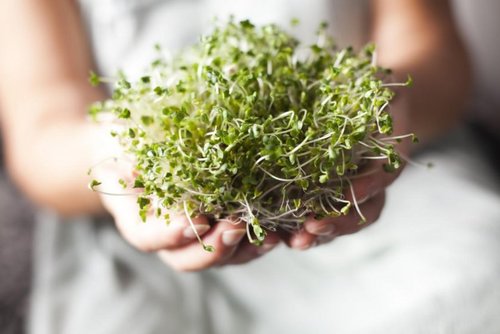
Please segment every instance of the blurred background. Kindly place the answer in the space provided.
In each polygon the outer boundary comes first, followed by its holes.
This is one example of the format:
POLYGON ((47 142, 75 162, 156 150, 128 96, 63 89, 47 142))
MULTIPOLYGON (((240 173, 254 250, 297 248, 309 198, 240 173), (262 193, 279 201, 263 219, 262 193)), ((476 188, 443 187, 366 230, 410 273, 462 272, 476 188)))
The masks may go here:
POLYGON ((26 312, 29 292, 30 288, 33 233, 33 209, 29 202, 18 192, 5 173, 3 153, 0 149, 0 333, 22 333, 24 316, 26 312))
MULTIPOLYGON (((500 10, 500 0, 483 0, 479 1, 461 0, 454 0, 456 16, 472 59, 475 73, 475 82, 474 97, 471 102, 470 109, 470 121, 473 126, 478 137, 484 144, 484 153, 492 164, 499 170, 500 166, 500 107, 500 65, 498 61, 500 57, 500 21, 498 17, 500 10), (484 127, 485 118, 491 127, 484 127)), ((2 154, 0 150, 0 334, 21 333, 29 294, 31 274, 31 260, 34 210, 30 203, 18 192, 5 173, 2 154)))

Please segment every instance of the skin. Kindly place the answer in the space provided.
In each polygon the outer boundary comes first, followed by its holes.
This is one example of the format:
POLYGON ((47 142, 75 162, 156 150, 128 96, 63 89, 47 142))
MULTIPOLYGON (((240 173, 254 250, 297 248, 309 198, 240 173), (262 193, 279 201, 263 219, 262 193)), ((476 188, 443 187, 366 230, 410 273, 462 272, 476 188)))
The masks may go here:
MULTIPOLYGON (((258 248, 248 243, 242 232, 242 226, 230 221, 221 221, 209 226, 206 217, 198 217, 192 220, 198 227, 204 242, 215 247, 216 251, 210 254, 202 249, 193 234, 186 236, 185 231, 190 228, 189 221, 180 213, 173 213, 172 225, 168 226, 151 215, 147 216, 147 224, 140 224, 134 196, 100 196, 87 189, 88 178, 86 174, 88 167, 103 159, 117 154, 120 150, 108 134, 110 130, 104 125, 96 125, 87 121, 86 112, 89 103, 107 98, 102 90, 91 87, 88 83, 88 73, 94 66, 88 42, 84 33, 76 4, 68 0, 2 0, 0 6, 0 104, 2 129, 5 139, 7 164, 11 174, 27 195, 40 205, 49 207, 65 215, 94 214, 110 213, 124 238, 139 250, 156 253, 169 265, 178 271, 194 271, 222 265, 248 262, 268 252, 282 240, 293 248, 306 249, 315 244, 329 242, 337 236, 354 233, 378 219, 384 204, 385 190, 399 175, 381 171, 381 164, 374 163, 366 167, 367 175, 353 180, 353 191, 346 191, 347 198, 356 198, 368 223, 359 225, 359 215, 353 209, 347 216, 334 219, 329 218, 319 221, 308 218, 302 231, 292 235, 269 234, 263 247, 258 248), (232 244, 223 243, 231 238, 232 244)), ((411 132, 417 133, 424 143, 448 129, 459 120, 470 79, 467 58, 455 28, 447 0, 373 0, 372 4, 373 20, 372 39, 378 46, 378 63, 395 71, 395 81, 405 81, 407 74, 411 74, 415 83, 413 88, 403 90, 393 108, 396 133, 407 133, 411 123, 411 132)), ((119 178, 132 179, 131 168, 125 165, 101 169, 97 178, 111 183, 119 178)), ((399 148, 404 155, 409 153, 408 144, 399 148)))

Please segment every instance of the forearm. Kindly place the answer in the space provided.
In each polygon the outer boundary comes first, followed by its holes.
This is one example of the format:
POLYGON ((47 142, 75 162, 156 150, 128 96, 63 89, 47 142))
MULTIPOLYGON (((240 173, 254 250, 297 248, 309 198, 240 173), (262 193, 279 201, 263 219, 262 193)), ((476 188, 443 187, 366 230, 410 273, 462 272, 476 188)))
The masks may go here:
POLYGON ((70 215, 88 213, 98 213, 103 210, 96 194, 87 189, 88 177, 86 172, 91 165, 106 155, 101 149, 106 141, 102 130, 85 119, 84 112, 91 101, 100 98, 100 94, 90 92, 85 95, 85 89, 69 88, 47 90, 17 103, 13 106, 5 106, 12 114, 28 114, 33 116, 18 120, 19 124, 13 126, 5 126, 3 130, 5 137, 7 165, 9 172, 24 192, 38 204, 52 208, 63 214, 70 215), (29 112, 35 109, 39 112, 29 112))
POLYGON ((455 28, 449 4, 443 0, 408 0, 404 1, 390 0, 375 0, 374 5, 374 32, 373 39, 378 46, 378 64, 393 69, 396 80, 405 81, 408 74, 413 78, 413 87, 398 91, 407 103, 410 131, 416 133, 423 143, 428 141, 454 126, 461 119, 464 109, 464 105, 467 99, 471 78, 468 59, 462 43, 455 28))
POLYGON ((103 92, 91 87, 87 81, 89 70, 93 67, 91 55, 75 1, 65 0, 2 0, 0 4, 0 44, 2 48, 0 55, 0 107, 7 162, 10 171, 26 193, 36 201, 66 214, 95 213, 101 210, 97 197, 87 189, 86 169, 93 163, 93 156, 98 140, 86 118, 86 109, 91 102, 105 97, 103 92))

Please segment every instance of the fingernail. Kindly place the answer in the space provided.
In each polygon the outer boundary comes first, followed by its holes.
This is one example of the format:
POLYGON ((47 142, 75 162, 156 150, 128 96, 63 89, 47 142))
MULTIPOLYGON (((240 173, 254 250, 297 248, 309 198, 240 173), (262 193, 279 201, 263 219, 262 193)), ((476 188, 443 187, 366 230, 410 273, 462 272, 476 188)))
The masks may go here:
POLYGON ((291 247, 295 249, 301 250, 305 250, 311 247, 313 243, 309 242, 304 242, 304 240, 299 239, 295 238, 297 239, 293 239, 292 242, 291 247))
POLYGON ((246 229, 235 229, 237 230, 232 230, 226 231, 222 233, 222 241, 225 246, 234 246, 240 242, 246 233, 246 229))
POLYGON ((335 226, 332 224, 324 224, 326 225, 316 226, 307 229, 310 233, 321 236, 327 236, 333 234, 335 230, 335 226))
POLYGON ((257 248, 257 253, 260 255, 262 255, 270 251, 276 247, 277 246, 277 242, 276 244, 264 244, 261 246, 257 248))
MULTIPOLYGON (((206 233, 210 228, 210 226, 205 224, 196 224, 195 223, 194 228, 199 236, 200 236, 206 233)), ((194 239, 197 237, 195 232, 193 229, 193 227, 189 226, 190 227, 186 227, 183 232, 184 237, 190 239, 194 239)))

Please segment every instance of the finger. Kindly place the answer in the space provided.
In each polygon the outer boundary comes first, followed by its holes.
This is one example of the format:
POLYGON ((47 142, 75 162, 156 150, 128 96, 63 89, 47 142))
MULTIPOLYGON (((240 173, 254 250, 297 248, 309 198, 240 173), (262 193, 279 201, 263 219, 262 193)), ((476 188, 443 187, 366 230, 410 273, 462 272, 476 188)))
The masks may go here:
POLYGON ((158 253, 161 258, 174 269, 178 271, 199 271, 219 264, 230 258, 236 250, 239 244, 246 235, 246 229, 243 223, 237 224, 233 224, 225 220, 223 221, 218 221, 202 239, 205 245, 210 245, 215 249, 211 252, 207 252, 199 243, 192 243, 180 248, 169 250, 162 250, 158 253))
POLYGON ((105 197, 103 201, 115 218, 115 222, 118 229, 122 235, 127 241, 140 250, 148 252, 166 249, 178 248, 195 241, 197 237, 193 229, 201 236, 208 232, 210 228, 208 220, 205 216, 200 216, 192 219, 193 225, 192 227, 185 215, 172 213, 169 224, 164 218, 155 216, 151 214, 147 216, 146 221, 142 222, 137 211, 139 211, 135 197, 105 197))
POLYGON ((299 250, 305 250, 311 248, 315 243, 317 236, 310 233, 304 229, 301 229, 301 230, 295 233, 289 234, 288 238, 284 239, 285 243, 291 248, 299 250))
POLYGON ((403 166, 392 172, 386 172, 383 166, 386 161, 373 160, 361 169, 358 175, 356 175, 350 178, 350 184, 346 184, 345 199, 352 203, 355 201, 358 203, 362 203, 379 193, 389 186, 400 174, 403 170, 403 166))
POLYGON ((268 253, 276 247, 280 242, 280 238, 277 233, 272 232, 268 232, 264 241, 262 245, 258 246, 251 244, 248 240, 244 240, 238 247, 235 252, 231 257, 220 265, 234 264, 243 264, 262 256, 268 253))
MULTIPOLYGON (((349 189, 345 192, 346 198, 350 201, 356 199, 361 202, 385 189, 397 178, 404 168, 405 162, 405 155, 409 154, 411 143, 410 139, 405 139, 395 144, 395 150, 402 156, 402 166, 393 172, 386 172, 383 167, 387 160, 369 160, 368 164, 360 168, 356 176, 350 177, 354 192, 349 189)), ((408 120, 407 105, 408 101, 402 95, 398 95, 391 108, 394 129, 393 136, 404 135, 408 133, 408 120)))
POLYGON ((385 203, 385 192, 382 192, 370 198, 364 203, 359 205, 359 210, 363 215, 367 222, 362 222, 362 219, 356 209, 352 208, 348 214, 344 216, 325 218, 326 219, 317 220, 312 217, 308 218, 304 223, 304 229, 313 235, 323 237, 319 240, 328 240, 329 237, 354 233, 374 222, 379 218, 385 203))
POLYGON ((378 220, 382 212, 385 202, 385 190, 372 197, 358 207, 365 219, 364 223, 361 217, 357 210, 353 209, 345 216, 338 217, 335 226, 337 230, 337 235, 343 235, 355 233, 378 220))

